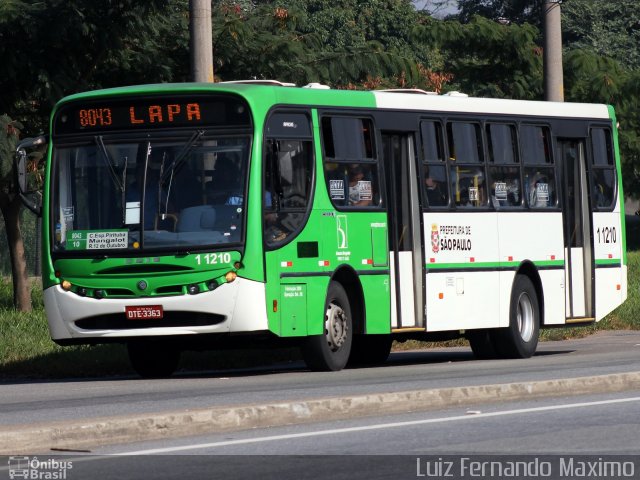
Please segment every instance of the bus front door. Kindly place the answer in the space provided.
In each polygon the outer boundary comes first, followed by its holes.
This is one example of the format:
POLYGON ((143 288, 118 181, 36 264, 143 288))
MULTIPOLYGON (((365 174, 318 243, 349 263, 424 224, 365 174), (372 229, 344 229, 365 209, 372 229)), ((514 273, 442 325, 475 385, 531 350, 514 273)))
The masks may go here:
POLYGON ((564 240, 565 252, 565 281, 566 315, 567 321, 589 321, 594 317, 593 302, 593 287, 594 283, 593 266, 592 230, 590 208, 586 157, 585 150, 585 141, 581 139, 559 139, 558 144, 559 159, 563 165, 563 188, 564 192, 563 207, 564 240))
POLYGON ((393 329, 410 328, 424 328, 424 284, 423 263, 421 244, 422 229, 420 223, 420 209, 418 195, 418 175, 416 163, 415 142, 413 135, 394 133, 384 133, 382 137, 384 148, 388 213, 391 278, 391 324, 393 329))

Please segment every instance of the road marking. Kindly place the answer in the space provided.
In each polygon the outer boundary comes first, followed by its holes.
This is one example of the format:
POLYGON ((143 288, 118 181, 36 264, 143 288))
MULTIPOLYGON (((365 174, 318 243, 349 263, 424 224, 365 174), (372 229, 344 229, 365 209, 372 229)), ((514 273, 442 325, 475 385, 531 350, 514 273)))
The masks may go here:
POLYGON ((466 414, 462 415, 410 421, 387 423, 354 427, 321 430, 317 431, 259 437, 243 439, 222 441, 181 446, 140 450, 120 453, 115 455, 146 455, 167 453, 209 448, 213 448, 293 439, 367 431, 428 424, 475 420, 482 418, 494 417, 567 409, 572 409, 603 405, 607 405, 634 402, 640 401, 640 397, 627 398, 557 405, 482 413, 471 415, 466 414))

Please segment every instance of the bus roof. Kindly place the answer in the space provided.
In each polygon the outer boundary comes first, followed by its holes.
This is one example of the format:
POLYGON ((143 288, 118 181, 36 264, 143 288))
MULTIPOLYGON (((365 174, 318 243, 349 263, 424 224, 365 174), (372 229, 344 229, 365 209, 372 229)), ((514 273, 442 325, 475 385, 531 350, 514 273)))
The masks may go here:
POLYGON ((396 110, 410 110, 480 114, 515 114, 531 116, 577 118, 610 118, 608 105, 597 104, 518 100, 471 97, 460 95, 439 95, 394 91, 361 91, 318 88, 304 88, 270 84, 228 82, 230 83, 184 83, 139 85, 106 89, 81 93, 62 98, 57 106, 70 101, 116 96, 220 92, 236 93, 242 95, 251 103, 291 104, 295 105, 360 107, 396 110))

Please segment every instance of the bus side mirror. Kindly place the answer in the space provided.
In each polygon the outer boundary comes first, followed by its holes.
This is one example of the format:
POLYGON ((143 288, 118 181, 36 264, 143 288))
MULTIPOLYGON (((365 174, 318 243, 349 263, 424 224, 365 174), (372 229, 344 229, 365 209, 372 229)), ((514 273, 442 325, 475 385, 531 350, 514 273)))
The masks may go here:
POLYGON ((24 205, 37 216, 41 216, 41 197, 40 193, 37 189, 33 189, 29 186, 27 170, 28 158, 27 149, 37 147, 46 144, 47 140, 45 136, 40 136, 35 138, 27 138, 20 142, 16 148, 16 152, 14 164, 16 175, 16 181, 18 188, 20 197, 24 205))

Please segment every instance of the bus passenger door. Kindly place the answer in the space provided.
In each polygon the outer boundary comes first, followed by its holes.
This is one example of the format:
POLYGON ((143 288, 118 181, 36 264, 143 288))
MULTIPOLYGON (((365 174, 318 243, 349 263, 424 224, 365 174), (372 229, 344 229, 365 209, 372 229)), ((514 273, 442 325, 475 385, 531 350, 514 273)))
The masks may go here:
POLYGON ((391 328, 406 328, 417 327, 424 328, 424 285, 422 243, 422 229, 420 223, 420 211, 418 195, 418 177, 414 136, 410 134, 383 133, 382 138, 383 142, 387 192, 391 280, 391 328))
POLYGON ((558 146, 559 158, 563 165, 564 178, 563 183, 564 196, 563 203, 564 242, 565 250, 565 275, 566 319, 574 319, 587 320, 594 318, 593 299, 593 291, 594 279, 593 270, 592 223, 590 211, 588 181, 585 148, 585 141, 581 139, 558 139, 558 146))

